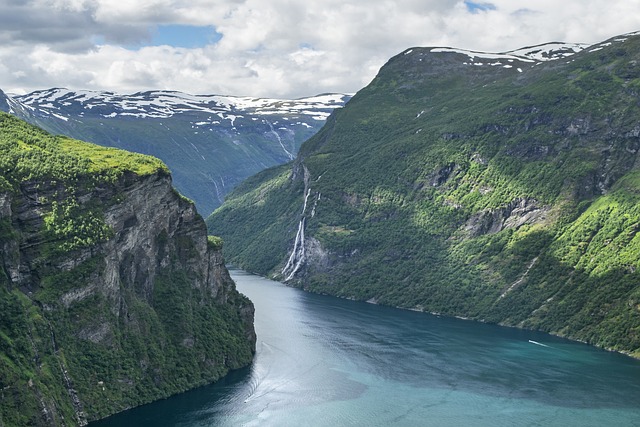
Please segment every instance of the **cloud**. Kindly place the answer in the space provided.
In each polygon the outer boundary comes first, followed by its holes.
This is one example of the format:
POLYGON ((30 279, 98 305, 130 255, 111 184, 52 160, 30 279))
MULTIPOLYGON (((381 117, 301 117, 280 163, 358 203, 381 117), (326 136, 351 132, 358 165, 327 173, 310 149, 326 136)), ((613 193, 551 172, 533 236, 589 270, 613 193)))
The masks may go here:
POLYGON ((329 0, 304 2, 300 0, 129 0, 123 3, 107 0, 5 0, 0 5, 0 88, 9 92, 28 91, 56 86, 125 92, 153 89, 181 90, 192 93, 211 93, 279 97, 300 97, 328 91, 354 92, 367 84, 390 57, 409 47, 420 46, 449 46, 488 51, 505 51, 549 41, 597 42, 621 33, 640 30, 640 0, 619 1, 614 8, 608 0, 538 0, 534 2, 519 0, 472 1, 468 0, 370 0, 366 2, 351 0, 329 0), (173 46, 163 45, 168 39, 157 36, 165 28, 179 28, 185 36, 209 28, 214 35, 206 46, 203 42, 175 41, 173 46))

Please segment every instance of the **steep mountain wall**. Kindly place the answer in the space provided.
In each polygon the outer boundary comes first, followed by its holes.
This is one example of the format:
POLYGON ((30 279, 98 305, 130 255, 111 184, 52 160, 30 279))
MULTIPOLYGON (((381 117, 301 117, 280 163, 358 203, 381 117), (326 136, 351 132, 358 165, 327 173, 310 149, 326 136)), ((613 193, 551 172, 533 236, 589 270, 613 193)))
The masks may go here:
POLYGON ((253 306, 247 298, 238 293, 226 269, 217 242, 207 238, 205 224, 192 203, 174 191, 167 168, 156 160, 52 136, 6 115, 0 115, 0 248, 0 425, 84 425, 88 421, 217 380, 229 371, 248 365, 254 353, 253 306))
POLYGON ((7 112, 9 112, 11 108, 9 101, 9 99, 4 92, 0 90, 0 111, 7 112))
POLYGON ((583 49, 564 49, 558 54, 543 46, 524 50, 546 52, 535 57, 507 54, 490 54, 442 48, 412 48, 391 59, 367 88, 357 93, 344 109, 336 111, 318 133, 303 145, 294 163, 262 172, 239 186, 206 222, 229 243, 226 252, 232 262, 251 271, 272 276, 309 290, 388 305, 546 331, 640 356, 640 208, 639 160, 640 138, 640 34, 629 34, 583 49))

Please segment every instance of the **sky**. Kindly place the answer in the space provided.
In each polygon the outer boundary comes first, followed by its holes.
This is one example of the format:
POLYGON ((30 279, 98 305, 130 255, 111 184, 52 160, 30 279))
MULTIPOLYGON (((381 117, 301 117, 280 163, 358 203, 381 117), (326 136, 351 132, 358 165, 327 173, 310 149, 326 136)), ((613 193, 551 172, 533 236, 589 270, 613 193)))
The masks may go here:
POLYGON ((420 46, 452 47, 489 52, 502 52, 552 41, 596 43, 621 34, 640 30, 640 0, 494 0, 490 1, 452 0, 125 0, 0 0, 0 89, 9 93, 24 94, 35 90, 62 87, 74 90, 104 90, 126 93, 148 90, 175 90, 193 94, 212 94, 280 98, 297 98, 329 92, 354 93, 368 84, 388 59, 408 48, 420 46))

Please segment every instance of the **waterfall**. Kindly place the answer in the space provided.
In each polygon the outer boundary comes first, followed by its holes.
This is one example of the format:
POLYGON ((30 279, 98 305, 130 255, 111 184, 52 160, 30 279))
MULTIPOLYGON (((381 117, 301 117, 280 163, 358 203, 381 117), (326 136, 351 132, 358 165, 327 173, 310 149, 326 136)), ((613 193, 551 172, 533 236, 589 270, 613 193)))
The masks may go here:
POLYGON ((269 126, 270 130, 270 132, 274 135, 281 146, 283 150, 286 154, 288 156, 289 160, 294 160, 294 156, 291 152, 286 149, 279 134, 278 133, 270 122, 266 120, 263 120, 263 123, 265 123, 269 126))
POLYGON ((295 274, 300 268, 305 260, 305 249, 304 238, 305 216, 300 221, 293 249, 287 263, 282 271, 283 276, 285 276, 285 281, 292 279, 295 274))
MULTIPOLYGON (((305 192, 302 213, 294 243, 294 246, 286 264, 280 273, 284 276, 284 281, 291 280, 302 266, 306 260, 305 247, 305 231, 306 217, 305 215, 309 197, 311 193, 311 188, 308 187, 309 171, 304 166, 305 192)), ((315 207, 319 198, 316 200, 313 208, 312 217, 315 215, 315 207)))

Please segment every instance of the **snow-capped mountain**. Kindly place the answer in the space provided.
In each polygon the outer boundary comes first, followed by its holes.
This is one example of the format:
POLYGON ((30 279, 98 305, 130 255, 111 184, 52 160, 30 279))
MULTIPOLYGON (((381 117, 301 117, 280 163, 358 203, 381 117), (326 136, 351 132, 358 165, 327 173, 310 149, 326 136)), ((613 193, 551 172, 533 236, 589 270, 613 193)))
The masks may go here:
POLYGON ((194 95, 171 91, 150 91, 131 94, 91 91, 72 91, 60 87, 21 95, 10 95, 0 99, 0 109, 10 112, 53 133, 62 134, 100 144, 153 155, 163 160, 172 171, 175 185, 183 194, 195 201, 201 214, 206 215, 221 204, 226 194, 245 178, 264 169, 293 159, 301 143, 318 131, 333 110, 342 106, 351 98, 348 94, 326 94, 294 100, 208 95, 194 95))
POLYGON ((521 327, 535 328, 640 356, 638 333, 640 295, 639 205, 640 119, 640 35, 620 35, 593 46, 549 44, 496 54, 428 47, 410 49, 391 58, 367 87, 362 89, 318 134, 303 144, 296 162, 247 180, 207 222, 229 244, 225 256, 233 264, 262 275, 274 277, 313 292, 521 327))
MULTIPOLYGON (((463 60, 462 65, 487 66, 498 66, 504 68, 515 68, 522 72, 522 66, 533 66, 550 61, 566 59, 582 51, 593 52, 600 50, 615 43, 623 43, 630 37, 640 34, 640 32, 635 32, 622 35, 607 41, 592 45, 588 44, 580 43, 552 42, 500 53, 495 53, 476 51, 447 47, 437 47, 428 49, 430 53, 454 53, 466 56, 463 60)), ((405 56, 413 53, 414 49, 409 49, 404 52, 405 56)))
POLYGON ((294 100, 257 98, 211 95, 190 95, 185 93, 172 91, 149 91, 126 95, 109 92, 87 91, 72 91, 62 88, 47 89, 20 96, 13 96, 16 100, 32 109, 41 113, 54 115, 63 120, 87 116, 110 118, 119 117, 150 118, 168 118, 181 114, 208 114, 214 120, 228 120, 232 123, 244 114, 258 116, 271 116, 282 115, 294 120, 300 116, 304 122, 308 118, 322 121, 326 119, 332 110, 343 105, 348 96, 341 94, 326 94, 294 100))
POLYGON ((465 65, 470 63, 474 65, 508 65, 515 62, 536 63, 544 62, 566 58, 575 54, 591 46, 587 44, 564 43, 558 42, 549 43, 528 47, 502 53, 492 53, 450 48, 435 48, 431 49, 431 53, 451 52, 466 55, 470 59, 465 65))
MULTIPOLYGON (((352 96, 341 94, 326 94, 294 100, 210 95, 194 95, 170 91, 150 91, 131 94, 91 91, 77 91, 55 88, 22 95, 0 96, 0 110, 8 111, 50 131, 108 146, 113 146, 156 156, 165 161, 172 171, 175 185, 181 192, 195 201, 201 213, 206 215, 222 203, 225 195, 244 179, 266 168, 294 159, 302 142, 319 130, 333 110, 343 106, 352 96)), ((595 45, 553 42, 500 53, 480 52, 447 47, 411 48, 399 55, 407 59, 401 66, 413 65, 422 76, 481 69, 488 78, 498 73, 519 72, 547 61, 572 61, 572 56, 584 51, 595 51, 614 43, 623 43, 630 34, 595 45)), ((387 72, 400 72, 388 66, 387 72)))

